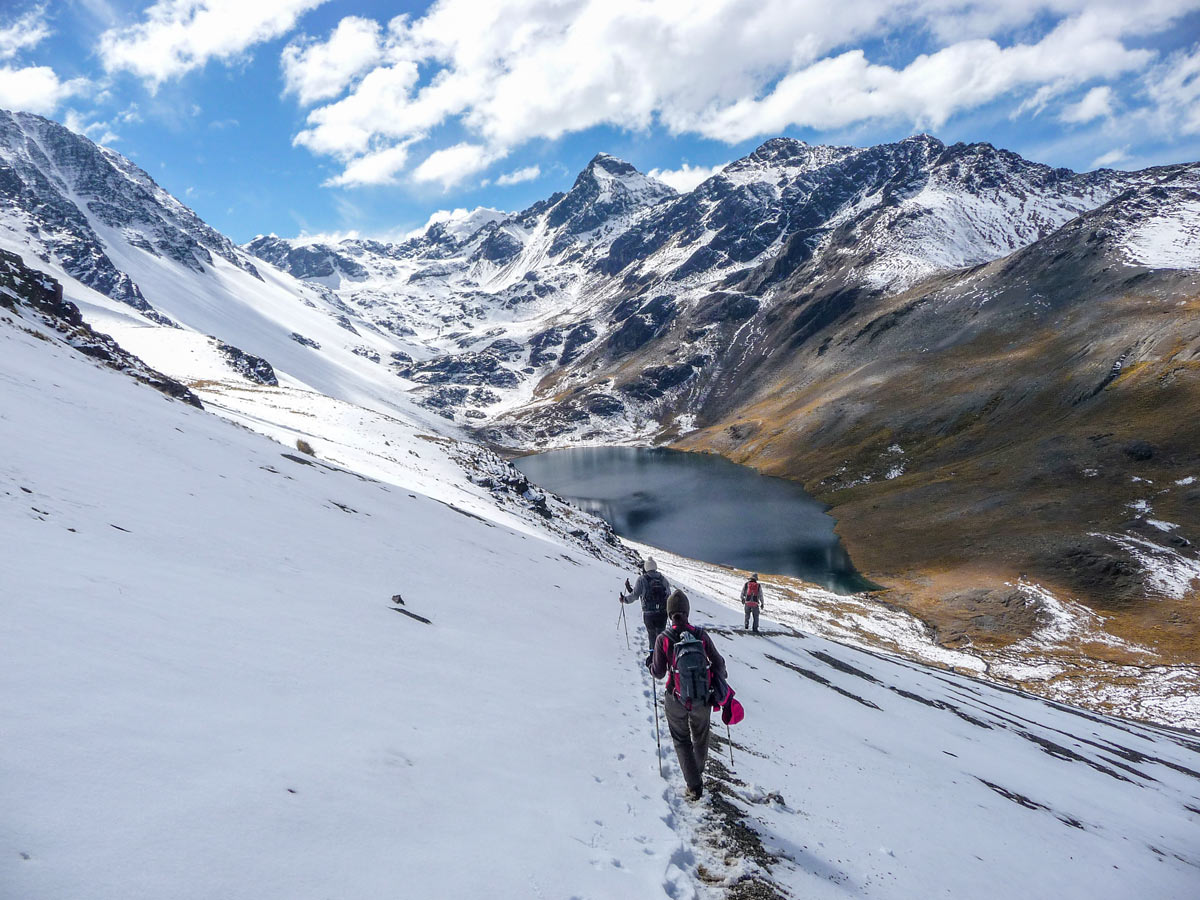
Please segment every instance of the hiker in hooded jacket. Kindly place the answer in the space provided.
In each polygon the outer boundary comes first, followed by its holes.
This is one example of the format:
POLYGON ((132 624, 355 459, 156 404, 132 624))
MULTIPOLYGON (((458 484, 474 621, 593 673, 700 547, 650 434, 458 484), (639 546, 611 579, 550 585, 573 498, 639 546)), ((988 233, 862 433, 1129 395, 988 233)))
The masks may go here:
POLYGON ((676 588, 667 600, 668 626, 655 643, 648 667, 655 678, 668 677, 664 693, 664 706, 669 730, 687 787, 686 798, 697 801, 703 794, 702 776, 707 761, 711 714, 717 680, 725 682, 727 665, 704 629, 689 624, 690 604, 686 595, 676 588))
POLYGON ((745 616, 744 629, 749 630, 751 626, 751 617, 753 620, 753 632, 757 633, 759 629, 759 616, 763 606, 763 592, 758 580, 758 574, 754 572, 741 590, 741 600, 744 606, 745 616))
POLYGON ((640 599, 642 603, 643 619, 647 634, 649 649, 653 650, 656 638, 665 629, 667 622, 667 601, 671 586, 665 576, 657 570, 656 562, 653 557, 647 557, 643 564, 643 571, 629 593, 618 597, 622 603, 628 604, 640 599))

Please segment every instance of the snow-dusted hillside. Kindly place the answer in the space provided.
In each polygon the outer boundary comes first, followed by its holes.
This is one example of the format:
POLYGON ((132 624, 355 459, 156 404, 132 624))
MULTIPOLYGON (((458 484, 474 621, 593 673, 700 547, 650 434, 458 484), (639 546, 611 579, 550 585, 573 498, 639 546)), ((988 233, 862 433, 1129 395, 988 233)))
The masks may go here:
MULTIPOLYGON (((71 350, 27 305, 0 310, 0 446, 0 576, 7 600, 0 635, 0 893, 25 899, 466 897, 893 897, 1191 898, 1200 877, 1200 739, 1092 715, 770 624, 756 639, 727 629, 737 615, 703 572, 667 566, 667 574, 692 592, 697 621, 711 623, 748 716, 729 747, 716 744, 707 799, 686 805, 670 745, 656 760, 653 695, 635 630, 632 650, 617 630, 615 594, 629 570, 596 531, 584 542, 519 504, 499 505, 504 468, 476 454, 470 483, 454 457, 474 454, 401 414, 385 420, 373 478, 329 462, 342 454, 356 468, 364 428, 347 406, 321 408, 327 441, 312 458, 156 392, 71 350)), ((299 390, 263 387, 256 410, 299 390)))
POLYGON ((78 304, 88 322, 157 368, 179 379, 260 383, 269 371, 289 385, 385 409, 411 408, 389 363, 409 344, 370 325, 320 285, 309 285, 253 258, 204 223, 127 159, 53 122, 29 114, 0 112, 0 246, 62 282, 66 298, 78 304))

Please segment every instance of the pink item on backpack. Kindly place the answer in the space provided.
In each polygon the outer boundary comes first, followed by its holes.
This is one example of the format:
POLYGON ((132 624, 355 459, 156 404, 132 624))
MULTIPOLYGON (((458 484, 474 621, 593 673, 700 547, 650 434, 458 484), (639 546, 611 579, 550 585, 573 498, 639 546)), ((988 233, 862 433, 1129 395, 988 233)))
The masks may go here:
POLYGON ((731 697, 722 712, 722 720, 726 725, 739 724, 744 718, 744 709, 740 702, 731 697))

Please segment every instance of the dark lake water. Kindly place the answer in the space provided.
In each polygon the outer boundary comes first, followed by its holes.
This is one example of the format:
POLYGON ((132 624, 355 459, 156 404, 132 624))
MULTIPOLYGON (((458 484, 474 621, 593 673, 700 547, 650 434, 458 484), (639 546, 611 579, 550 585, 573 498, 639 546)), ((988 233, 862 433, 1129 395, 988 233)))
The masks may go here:
POLYGON ((797 576, 843 594, 873 587, 855 569, 833 529, 835 523, 822 506, 794 482, 767 476, 714 455, 689 453, 656 448, 580 448, 547 452, 515 460, 514 464, 535 483, 606 519, 621 536, 692 558, 758 572, 797 576))

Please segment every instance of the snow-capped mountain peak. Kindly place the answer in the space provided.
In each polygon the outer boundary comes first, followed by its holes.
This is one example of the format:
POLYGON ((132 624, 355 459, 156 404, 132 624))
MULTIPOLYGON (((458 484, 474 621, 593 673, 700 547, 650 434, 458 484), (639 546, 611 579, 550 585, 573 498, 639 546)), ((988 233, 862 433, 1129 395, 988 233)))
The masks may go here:
POLYGON ((598 227, 611 219, 651 207, 678 195, 674 189, 640 172, 629 163, 607 154, 601 153, 596 155, 579 175, 570 191, 550 209, 546 220, 549 227, 561 230, 570 235, 580 235, 598 227))
POLYGON ((503 221, 511 217, 513 213, 487 207, 478 207, 472 210, 461 208, 453 210, 442 210, 434 213, 422 228, 410 233, 409 239, 425 236, 435 239, 440 236, 448 237, 457 242, 461 242, 472 236, 482 228, 493 223, 503 221))

